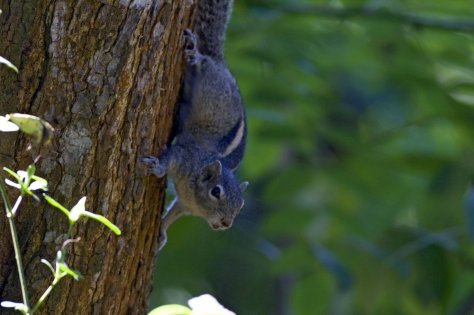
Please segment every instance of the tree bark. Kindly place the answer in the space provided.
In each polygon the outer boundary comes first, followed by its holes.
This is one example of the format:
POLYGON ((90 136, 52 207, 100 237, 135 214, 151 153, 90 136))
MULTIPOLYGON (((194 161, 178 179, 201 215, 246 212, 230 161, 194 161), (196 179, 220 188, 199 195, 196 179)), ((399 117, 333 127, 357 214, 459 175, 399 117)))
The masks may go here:
MULTIPOLYGON (((170 130, 175 102, 178 95, 183 64, 181 36, 183 30, 190 26, 193 8, 189 0, 158 1, 154 0, 0 0, 0 54, 19 67, 18 75, 4 66, 0 66, 0 115, 15 112, 27 113, 41 117, 51 123, 55 129, 52 145, 41 150, 41 158, 37 164, 37 174, 49 180, 49 194, 70 209, 82 196, 87 196, 86 209, 104 215, 122 229, 122 236, 117 236, 93 220, 79 220, 73 234, 82 240, 71 247, 68 264, 81 272, 84 277, 79 283, 68 278, 61 281, 39 313, 48 314, 144 314, 149 294, 162 207, 164 200, 164 182, 146 174, 146 169, 138 162, 141 155, 157 153, 166 142, 170 130)), ((53 260, 67 230, 67 220, 55 209, 43 203, 30 202, 20 207, 17 223, 32 305, 51 282, 51 274, 39 259, 53 260)), ((14 256, 5 215, 0 215, 0 300, 21 301, 14 256)), ((18 135, 1 133, 0 138, 0 167, 23 169, 39 154, 35 148, 28 148, 28 139, 18 135)))

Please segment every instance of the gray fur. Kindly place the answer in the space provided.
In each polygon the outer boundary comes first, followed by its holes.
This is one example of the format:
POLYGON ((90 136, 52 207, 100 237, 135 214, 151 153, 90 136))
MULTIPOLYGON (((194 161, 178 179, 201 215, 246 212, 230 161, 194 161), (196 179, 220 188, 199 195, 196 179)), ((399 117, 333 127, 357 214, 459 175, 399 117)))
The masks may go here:
POLYGON ((216 61, 220 62, 224 62, 224 55, 223 51, 225 39, 225 34, 228 20, 229 20, 233 4, 233 0, 198 0, 197 6, 196 27, 196 31, 197 35, 200 40, 198 49, 201 53, 210 57, 216 61))
POLYGON ((176 134, 174 141, 159 157, 147 156, 141 159, 158 178, 169 174, 175 183, 176 197, 167 209, 163 216, 159 246, 160 250, 166 242, 166 231, 169 225, 182 215, 187 214, 203 217, 213 229, 226 229, 231 227, 234 219, 243 206, 242 192, 248 183, 238 181, 234 173, 243 157, 246 139, 246 125, 245 114, 237 84, 224 62, 223 49, 225 31, 232 4, 232 0, 198 0, 198 10, 196 24, 196 36, 190 29, 184 32, 186 68, 178 106, 178 114, 175 128, 176 134))

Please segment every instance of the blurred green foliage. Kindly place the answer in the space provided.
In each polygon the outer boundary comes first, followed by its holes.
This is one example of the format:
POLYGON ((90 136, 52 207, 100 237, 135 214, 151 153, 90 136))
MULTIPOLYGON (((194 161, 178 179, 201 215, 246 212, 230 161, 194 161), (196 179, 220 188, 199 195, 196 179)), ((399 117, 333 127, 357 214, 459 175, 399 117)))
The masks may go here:
POLYGON ((380 314, 472 314, 474 310, 474 189, 470 187, 474 172, 474 31, 456 31, 448 27, 464 23, 474 23, 474 7, 471 1, 372 0, 290 1, 238 0, 235 6, 227 37, 226 54, 228 62, 239 83, 247 109, 249 134, 247 151, 239 177, 250 181, 245 208, 230 231, 212 232, 202 219, 182 218, 169 229, 169 243, 159 255, 151 304, 184 303, 189 297, 210 292, 225 306, 241 315, 380 314), (372 15, 348 15, 343 18, 309 10, 298 14, 289 12, 288 6, 305 4, 342 9, 354 7, 376 9, 372 15), (387 17, 386 12, 399 12, 416 18, 430 16, 443 21, 442 27, 424 26, 398 16, 387 17))

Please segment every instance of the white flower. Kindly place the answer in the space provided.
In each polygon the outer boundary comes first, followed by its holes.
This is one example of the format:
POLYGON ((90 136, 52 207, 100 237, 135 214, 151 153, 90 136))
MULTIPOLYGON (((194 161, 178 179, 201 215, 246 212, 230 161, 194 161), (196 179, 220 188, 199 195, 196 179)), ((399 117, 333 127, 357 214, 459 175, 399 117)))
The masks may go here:
POLYGON ((230 311, 225 308, 220 304, 218 302, 214 297, 208 294, 206 294, 193 298, 188 301, 188 304, 192 310, 191 315, 236 315, 234 312, 230 311))

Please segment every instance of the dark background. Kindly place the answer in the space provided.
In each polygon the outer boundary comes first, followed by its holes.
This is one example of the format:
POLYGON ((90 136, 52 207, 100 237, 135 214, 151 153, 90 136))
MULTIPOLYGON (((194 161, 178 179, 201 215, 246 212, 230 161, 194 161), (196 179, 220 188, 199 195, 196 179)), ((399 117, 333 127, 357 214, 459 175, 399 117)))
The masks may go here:
POLYGON ((249 134, 247 152, 239 173, 241 179, 251 181, 246 196, 246 206, 231 230, 220 232, 211 231, 204 220, 188 217, 178 220, 169 230, 169 243, 159 255, 150 307, 171 303, 185 304, 189 297, 211 293, 225 306, 241 315, 384 314, 474 314, 474 194, 470 187, 474 172, 474 8, 473 1, 418 0, 326 1, 237 1, 227 35, 226 54, 229 65, 238 80, 247 110, 249 134))

